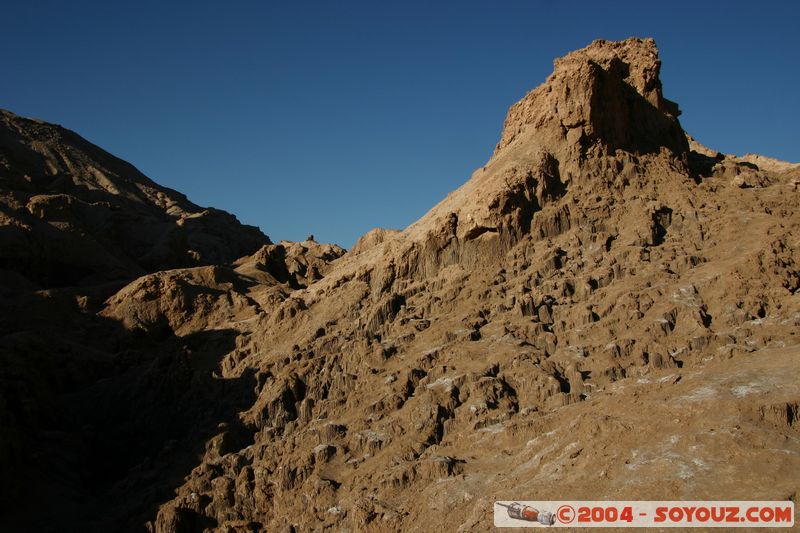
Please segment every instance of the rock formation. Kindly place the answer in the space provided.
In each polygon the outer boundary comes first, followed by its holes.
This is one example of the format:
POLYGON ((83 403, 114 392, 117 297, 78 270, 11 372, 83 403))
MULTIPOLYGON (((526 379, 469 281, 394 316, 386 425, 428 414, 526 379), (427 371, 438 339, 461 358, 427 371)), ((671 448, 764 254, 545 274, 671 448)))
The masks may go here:
MULTIPOLYGON (((64 290, 49 286, 11 255, 4 266, 32 282, 4 295, 0 419, 9 430, 0 448, 4 479, 14 480, 3 522, 42 531, 57 519, 82 530, 182 531, 429 530, 484 531, 490 527, 495 499, 796 499, 800 475, 798 349, 800 305, 800 215, 797 210, 799 166, 758 156, 734 157, 707 149, 683 133, 677 105, 662 96, 657 48, 651 39, 597 41, 556 61, 553 75, 510 109, 495 154, 467 182, 404 231, 372 230, 349 252, 312 241, 197 253, 216 265, 158 271, 140 255, 106 247, 109 255, 148 272, 110 296, 91 288, 64 290)), ((136 201, 172 212, 150 181, 136 201)), ((20 184, 34 171, 7 170, 20 184)), ((5 155, 7 169, 24 168, 5 155)), ((6 197, 24 196, 21 184, 6 197)))
POLYGON ((200 208, 178 192, 159 186, 132 166, 86 141, 73 132, 57 126, 17 116, 7 111, 0 111, 0 221, 4 229, 0 238, 0 267, 41 287, 60 287, 129 279, 149 272, 170 268, 230 262, 271 242, 256 228, 239 224, 235 217, 224 211, 200 208))

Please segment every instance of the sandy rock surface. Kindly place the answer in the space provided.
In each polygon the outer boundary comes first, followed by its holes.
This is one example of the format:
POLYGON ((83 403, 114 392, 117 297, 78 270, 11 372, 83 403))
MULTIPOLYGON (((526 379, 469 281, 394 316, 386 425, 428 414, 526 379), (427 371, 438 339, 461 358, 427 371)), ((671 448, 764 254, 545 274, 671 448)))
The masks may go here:
MULTIPOLYGON (((403 231, 373 229, 349 253, 333 245, 265 241, 210 265, 168 270, 135 262, 144 275, 123 286, 45 287, 9 254, 4 267, 28 280, 2 292, 0 420, 8 431, 0 444, 0 470, 14 483, 1 518, 32 530, 48 530, 55 517, 82 530, 181 531, 485 531, 492 528, 492 502, 497 499, 796 499, 800 474, 800 332, 800 228, 798 166, 758 156, 731 157, 702 146, 681 129, 678 106, 662 96, 658 51, 650 38, 597 42, 557 60, 551 77, 510 108, 498 146, 488 163, 426 215, 403 231)), ((7 193, 7 211, 72 224, 73 216, 95 209, 86 197, 44 198, 15 190, 7 193)), ((157 186, 101 185, 115 196, 157 198, 157 186)), ((103 268, 125 268, 129 257, 104 246, 103 268)), ((153 208, 175 213, 193 212, 176 196, 153 208)), ((25 230, 28 218, 6 215, 9 237, 25 230)))

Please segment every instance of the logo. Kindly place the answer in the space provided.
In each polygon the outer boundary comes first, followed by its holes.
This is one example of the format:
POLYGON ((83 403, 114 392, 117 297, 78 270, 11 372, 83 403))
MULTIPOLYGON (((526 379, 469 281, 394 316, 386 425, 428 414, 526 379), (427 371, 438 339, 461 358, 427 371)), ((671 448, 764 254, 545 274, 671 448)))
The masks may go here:
POLYGON ((498 527, 613 527, 617 528, 638 527, 679 528, 683 529, 696 527, 709 528, 788 528, 794 526, 794 503, 790 501, 499 501, 494 504, 494 525, 498 527))

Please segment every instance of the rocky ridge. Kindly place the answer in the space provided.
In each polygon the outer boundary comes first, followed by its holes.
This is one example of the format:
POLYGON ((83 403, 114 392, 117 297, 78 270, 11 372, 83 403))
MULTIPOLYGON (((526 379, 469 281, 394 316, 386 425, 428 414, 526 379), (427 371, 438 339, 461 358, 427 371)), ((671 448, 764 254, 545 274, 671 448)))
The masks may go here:
POLYGON ((4 228, 0 249, 0 268, 10 271, 4 278, 23 276, 28 282, 43 288, 98 284, 105 281, 127 280, 149 272, 171 268, 230 262, 271 242, 256 227, 241 225, 234 216, 221 210, 201 208, 176 191, 158 185, 128 163, 113 156, 67 129, 0 110, 0 223, 4 228))
MULTIPOLYGON (((3 336, 6 357, 23 358, 16 367, 40 379, 40 358, 57 357, 71 362, 70 372, 51 372, 48 379, 59 383, 40 398, 18 388, 23 404, 0 404, 0 416, 13 421, 34 417, 35 424, 10 424, 22 437, 37 436, 35 451, 61 450, 27 481, 29 491, 45 485, 58 503, 48 507, 87 529, 124 525, 156 531, 446 530, 481 531, 490 527, 494 499, 764 499, 795 499, 800 471, 798 356, 800 316, 800 218, 796 209, 800 166, 756 156, 727 156, 704 147, 682 132, 677 105, 663 98, 656 45, 650 38, 597 42, 555 61, 554 74, 510 109, 495 154, 467 182, 405 231, 373 230, 349 252, 316 242, 269 244, 229 264, 151 273, 132 282, 89 313, 55 293, 27 295, 28 330, 3 336), (37 317, 51 311, 59 301, 57 337, 32 338, 37 317), (59 422, 47 418, 56 400, 64 404, 59 422), (88 467, 82 478, 70 464, 88 467)), ((1 451, 7 459, 23 453, 12 445, 1 451)))

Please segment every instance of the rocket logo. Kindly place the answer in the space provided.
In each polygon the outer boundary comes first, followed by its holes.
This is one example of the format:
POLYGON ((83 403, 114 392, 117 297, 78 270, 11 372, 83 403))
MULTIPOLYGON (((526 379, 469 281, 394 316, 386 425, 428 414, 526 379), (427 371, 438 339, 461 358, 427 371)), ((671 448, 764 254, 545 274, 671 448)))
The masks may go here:
POLYGON ((532 507, 515 502, 507 504, 496 502, 496 505, 506 508, 509 517, 513 519, 529 522, 537 522, 540 524, 549 526, 555 524, 555 516, 553 513, 546 511, 541 511, 532 507))

